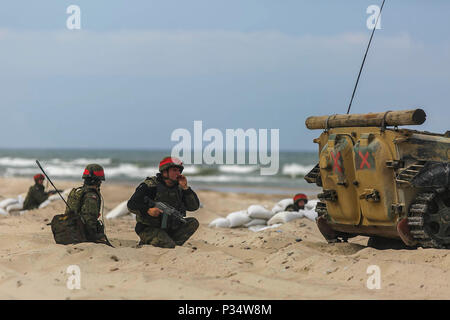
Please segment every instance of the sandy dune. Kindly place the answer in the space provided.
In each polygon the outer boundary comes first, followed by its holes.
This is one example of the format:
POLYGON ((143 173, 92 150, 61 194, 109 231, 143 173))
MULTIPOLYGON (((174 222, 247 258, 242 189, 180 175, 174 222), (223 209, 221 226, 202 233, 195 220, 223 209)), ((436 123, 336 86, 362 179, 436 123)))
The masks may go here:
MULTIPOLYGON (((246 229, 212 229, 207 226, 211 220, 256 203, 272 206, 281 196, 223 193, 208 191, 198 191, 199 196, 205 207, 192 214, 199 219, 201 226, 188 243, 175 249, 164 249, 146 246, 137 248, 138 237, 134 232, 134 219, 130 217, 106 222, 107 233, 115 248, 89 243, 65 246, 55 244, 48 223, 52 216, 64 210, 63 201, 58 201, 43 209, 32 211, 22 216, 0 217, 0 299, 6 299, 437 299, 448 299, 450 292, 449 278, 450 256, 448 250, 427 249, 407 250, 377 250, 366 246, 367 238, 359 237, 345 243, 330 245, 325 242, 313 222, 306 219, 296 220, 277 228, 255 233, 246 229), (78 265, 81 271, 81 290, 69 290, 66 284, 69 277, 66 271, 69 265, 78 265), (381 273, 381 289, 369 290, 366 285, 369 275, 366 271, 369 265, 379 265, 381 273)), ((106 202, 105 213, 130 196, 134 190, 134 186, 106 183, 102 190, 106 202)), ((14 196, 28 189, 29 179, 0 179, 0 194, 3 198, 14 196)), ((58 182, 58 187, 65 188, 76 186, 74 182, 58 182)))

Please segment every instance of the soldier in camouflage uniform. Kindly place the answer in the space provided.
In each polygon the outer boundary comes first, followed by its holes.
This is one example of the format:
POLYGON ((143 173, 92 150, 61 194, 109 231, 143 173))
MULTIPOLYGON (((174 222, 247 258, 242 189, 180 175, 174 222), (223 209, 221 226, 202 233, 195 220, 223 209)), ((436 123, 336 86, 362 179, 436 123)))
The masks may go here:
POLYGON ((198 209, 200 203, 196 194, 187 184, 187 179, 181 174, 184 168, 182 163, 178 158, 166 157, 160 162, 159 167, 160 173, 153 177, 147 177, 145 181, 138 186, 135 192, 128 202, 128 208, 132 213, 136 214, 137 223, 135 229, 140 239, 140 244, 147 244, 159 247, 168 248, 173 248, 177 245, 181 246, 188 240, 197 229, 199 225, 198 220, 192 217, 185 218, 186 223, 182 223, 171 216, 164 217, 165 214, 158 208, 154 207, 153 201, 162 202, 176 209, 186 217, 186 211, 194 211, 198 209))
POLYGON ((293 211, 297 212, 300 210, 304 210, 304 207, 308 201, 306 194, 300 193, 298 194, 296 194, 293 199, 294 203, 286 207, 285 211, 293 211))
POLYGON ((35 184, 29 188, 26 198, 23 205, 23 210, 30 210, 38 208, 43 202, 47 200, 50 195, 55 192, 45 192, 44 188, 43 183, 45 179, 44 175, 40 174, 34 175, 35 184))
POLYGON ((101 201, 100 186, 105 177, 103 167, 97 164, 89 164, 85 169, 82 177, 84 180, 84 185, 81 187, 72 189, 68 197, 66 210, 64 215, 76 219, 81 220, 81 223, 77 224, 78 231, 73 243, 88 241, 89 242, 100 242, 104 243, 106 239, 103 226, 98 219, 101 214, 101 201))

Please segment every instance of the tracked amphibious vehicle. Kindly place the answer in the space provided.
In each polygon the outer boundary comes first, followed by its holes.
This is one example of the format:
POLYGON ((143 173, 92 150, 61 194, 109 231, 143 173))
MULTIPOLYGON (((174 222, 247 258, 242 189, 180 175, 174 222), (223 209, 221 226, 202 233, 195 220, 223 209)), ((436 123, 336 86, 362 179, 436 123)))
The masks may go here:
POLYGON ((306 127, 310 129, 323 129, 322 135, 313 141, 319 145, 319 163, 304 178, 310 183, 315 183, 324 190, 318 196, 320 201, 315 209, 318 213, 317 226, 328 242, 345 241, 349 238, 359 235, 381 238, 400 239, 408 246, 416 246, 442 248, 450 247, 450 133, 440 134, 397 128, 403 125, 420 125, 426 120, 426 113, 421 109, 402 111, 390 111, 381 113, 358 114, 312 117, 306 118, 306 127))

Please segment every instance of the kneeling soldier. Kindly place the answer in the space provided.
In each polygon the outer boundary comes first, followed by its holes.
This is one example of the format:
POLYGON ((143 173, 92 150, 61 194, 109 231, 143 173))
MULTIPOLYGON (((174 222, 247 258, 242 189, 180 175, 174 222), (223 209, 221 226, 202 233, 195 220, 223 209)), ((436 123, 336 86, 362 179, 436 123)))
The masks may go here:
POLYGON ((110 245, 104 233, 104 226, 98 219, 101 214, 101 201, 100 186, 105 177, 103 168, 97 164, 89 164, 83 173, 84 185, 80 187, 72 189, 68 197, 66 210, 64 214, 55 216, 51 222, 52 230, 56 243, 63 244, 67 244, 85 242, 91 242, 102 243, 110 245))
POLYGON ((186 216, 186 211, 196 211, 199 207, 199 200, 195 192, 188 186, 186 177, 181 174, 184 168, 182 163, 178 158, 166 157, 160 162, 159 167, 160 173, 153 177, 149 177, 142 183, 137 188, 135 192, 128 202, 128 209, 135 214, 137 223, 135 229, 140 239, 140 244, 147 244, 159 247, 169 248, 173 248, 177 245, 181 246, 188 240, 197 229, 199 225, 197 219, 190 217, 184 219, 184 223, 172 215, 168 215, 160 209, 156 207, 155 202, 161 202, 176 209, 184 218, 186 216))

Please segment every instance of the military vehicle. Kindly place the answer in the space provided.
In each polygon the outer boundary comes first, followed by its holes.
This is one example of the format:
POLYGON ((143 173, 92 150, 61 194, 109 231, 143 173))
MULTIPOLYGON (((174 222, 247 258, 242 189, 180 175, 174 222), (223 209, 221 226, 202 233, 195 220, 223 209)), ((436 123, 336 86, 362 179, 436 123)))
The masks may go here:
POLYGON ((316 209, 318 213, 317 226, 328 242, 339 242, 358 235, 368 236, 374 239, 401 239, 406 246, 416 246, 442 248, 450 248, 450 131, 440 134, 397 128, 404 125, 420 125, 426 120, 426 113, 421 109, 401 111, 389 111, 381 113, 353 114, 310 117, 306 119, 306 128, 311 129, 323 129, 322 134, 313 141, 319 145, 319 162, 305 177, 306 181, 317 184, 324 190, 318 195, 319 201, 316 209))

